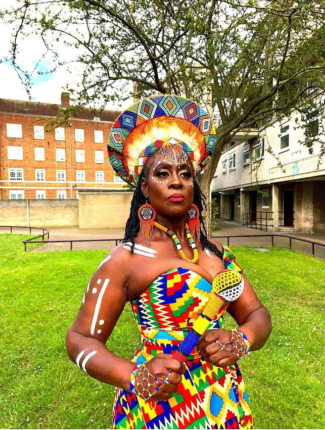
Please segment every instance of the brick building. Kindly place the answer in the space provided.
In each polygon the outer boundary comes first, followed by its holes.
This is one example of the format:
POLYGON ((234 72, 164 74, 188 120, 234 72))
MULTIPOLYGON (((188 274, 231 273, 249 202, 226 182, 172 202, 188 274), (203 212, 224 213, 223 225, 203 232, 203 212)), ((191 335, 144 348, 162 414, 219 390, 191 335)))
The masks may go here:
POLYGON ((61 94, 61 105, 0 99, 0 200, 17 199, 73 199, 78 198, 78 192, 87 190, 98 191, 124 189, 124 183, 113 172, 108 160, 106 147, 110 130, 120 112, 105 110, 97 117, 91 109, 84 109, 76 113, 74 117, 69 120, 69 125, 60 126, 51 132, 45 132, 45 125, 50 120, 57 117, 59 110, 69 107, 69 96, 66 92, 61 94))

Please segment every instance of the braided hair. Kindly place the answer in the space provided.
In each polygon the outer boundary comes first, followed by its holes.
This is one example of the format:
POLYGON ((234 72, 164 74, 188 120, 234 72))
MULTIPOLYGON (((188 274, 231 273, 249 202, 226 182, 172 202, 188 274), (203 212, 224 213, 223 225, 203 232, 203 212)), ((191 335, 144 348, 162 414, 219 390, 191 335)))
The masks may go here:
MULTIPOLYGON (((138 211, 141 206, 146 203, 146 199, 141 189, 141 180, 144 175, 145 168, 140 177, 134 192, 131 204, 130 213, 126 225, 124 237, 121 243, 131 242, 131 252, 133 253, 135 244, 134 239, 140 231, 140 222, 138 216, 138 211)), ((211 251, 222 260, 223 254, 214 243, 210 242, 207 237, 207 233, 202 215, 202 211, 206 208, 206 198, 202 192, 197 182, 194 179, 194 196, 193 203, 198 207, 200 224, 200 240, 203 250, 207 249, 211 251)))

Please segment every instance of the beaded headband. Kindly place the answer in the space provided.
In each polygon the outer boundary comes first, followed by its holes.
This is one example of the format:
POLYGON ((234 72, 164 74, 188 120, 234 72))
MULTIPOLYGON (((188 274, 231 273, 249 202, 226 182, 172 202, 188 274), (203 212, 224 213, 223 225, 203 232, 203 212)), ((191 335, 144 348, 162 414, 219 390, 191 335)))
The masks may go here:
POLYGON ((215 128, 210 117, 202 108, 192 101, 178 96, 165 95, 146 98, 133 105, 119 116, 112 127, 109 137, 108 148, 109 161, 118 176, 131 185, 135 185, 147 160, 151 154, 158 150, 167 156, 171 156, 172 146, 176 151, 176 156, 184 159, 184 154, 191 160, 194 169, 197 173, 203 170, 211 158, 216 144, 215 128))

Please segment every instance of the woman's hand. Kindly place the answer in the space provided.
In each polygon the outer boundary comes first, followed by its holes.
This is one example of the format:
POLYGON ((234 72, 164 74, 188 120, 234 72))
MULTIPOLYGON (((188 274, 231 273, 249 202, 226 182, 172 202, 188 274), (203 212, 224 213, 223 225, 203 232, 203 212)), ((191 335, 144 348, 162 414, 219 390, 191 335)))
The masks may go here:
POLYGON ((151 359, 146 363, 146 367, 150 374, 156 377, 165 379, 167 376, 169 383, 165 385, 161 379, 157 383, 159 390, 149 399, 154 402, 161 401, 165 401, 169 399, 173 393, 176 393, 178 385, 181 381, 181 377, 186 371, 185 365, 172 358, 172 355, 168 354, 159 354, 151 359), (171 369, 171 373, 169 373, 171 369))
POLYGON ((231 353, 230 351, 232 348, 231 344, 229 343, 232 337, 232 331, 223 329, 213 329, 203 334, 198 343, 196 347, 197 352, 201 354, 204 358, 204 360, 210 363, 219 367, 225 367, 233 364, 238 361, 238 357, 231 353), (226 349, 222 350, 220 344, 226 344, 226 349))

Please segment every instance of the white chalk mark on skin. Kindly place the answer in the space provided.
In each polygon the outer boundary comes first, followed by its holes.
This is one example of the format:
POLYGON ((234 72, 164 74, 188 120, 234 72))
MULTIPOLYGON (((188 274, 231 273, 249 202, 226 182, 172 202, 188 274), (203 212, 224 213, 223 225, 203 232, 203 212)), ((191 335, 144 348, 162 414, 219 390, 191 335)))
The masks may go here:
POLYGON ((99 325, 104 325, 104 320, 100 320, 99 323, 99 325))
POLYGON ((98 279, 97 282, 97 284, 100 284, 101 283, 101 279, 98 279))
POLYGON ((194 183, 193 185, 193 182, 190 182, 188 185, 193 187, 194 183))
POLYGON ((101 334, 102 330, 97 330, 97 333, 100 334, 101 334))
POLYGON ((95 351, 91 352, 91 353, 87 355, 83 361, 82 365, 82 369, 87 373, 86 369, 86 365, 90 358, 96 354, 97 352, 98 351, 95 351))
POLYGON ((83 351, 77 356, 76 363, 79 368, 80 368, 79 361, 80 363, 80 360, 84 354, 84 351, 83 351))
POLYGON ((105 279, 103 286, 99 294, 95 308, 91 328, 91 334, 94 335, 95 329, 101 304, 105 291, 109 282, 109 279, 105 279))
MULTIPOLYGON (((152 249, 148 247, 145 247, 141 245, 137 244, 135 244, 135 248, 146 252, 156 254, 157 252, 157 251, 152 249)), ((130 245, 131 247, 132 243, 130 242, 126 242, 125 245, 130 245)))
POLYGON ((111 258, 111 255, 110 255, 104 259, 100 264, 97 269, 97 270, 105 263, 111 258))
POLYGON ((90 291, 89 290, 90 283, 89 281, 86 292, 90 291))
POLYGON ((153 173, 155 170, 161 162, 162 161, 158 161, 157 163, 153 168, 153 173))
POLYGON ((206 254, 210 257, 211 257, 211 255, 208 249, 205 249, 206 254))
POLYGON ((93 294, 96 294, 97 293, 97 289, 95 288, 93 288, 92 291, 93 294))
MULTIPOLYGON (((143 252, 139 250, 135 249, 134 250, 134 254, 136 254, 143 255, 143 256, 155 258, 155 255, 151 254, 147 252, 143 252)), ((123 246, 124 249, 131 250, 131 247, 125 246, 123 246)))

